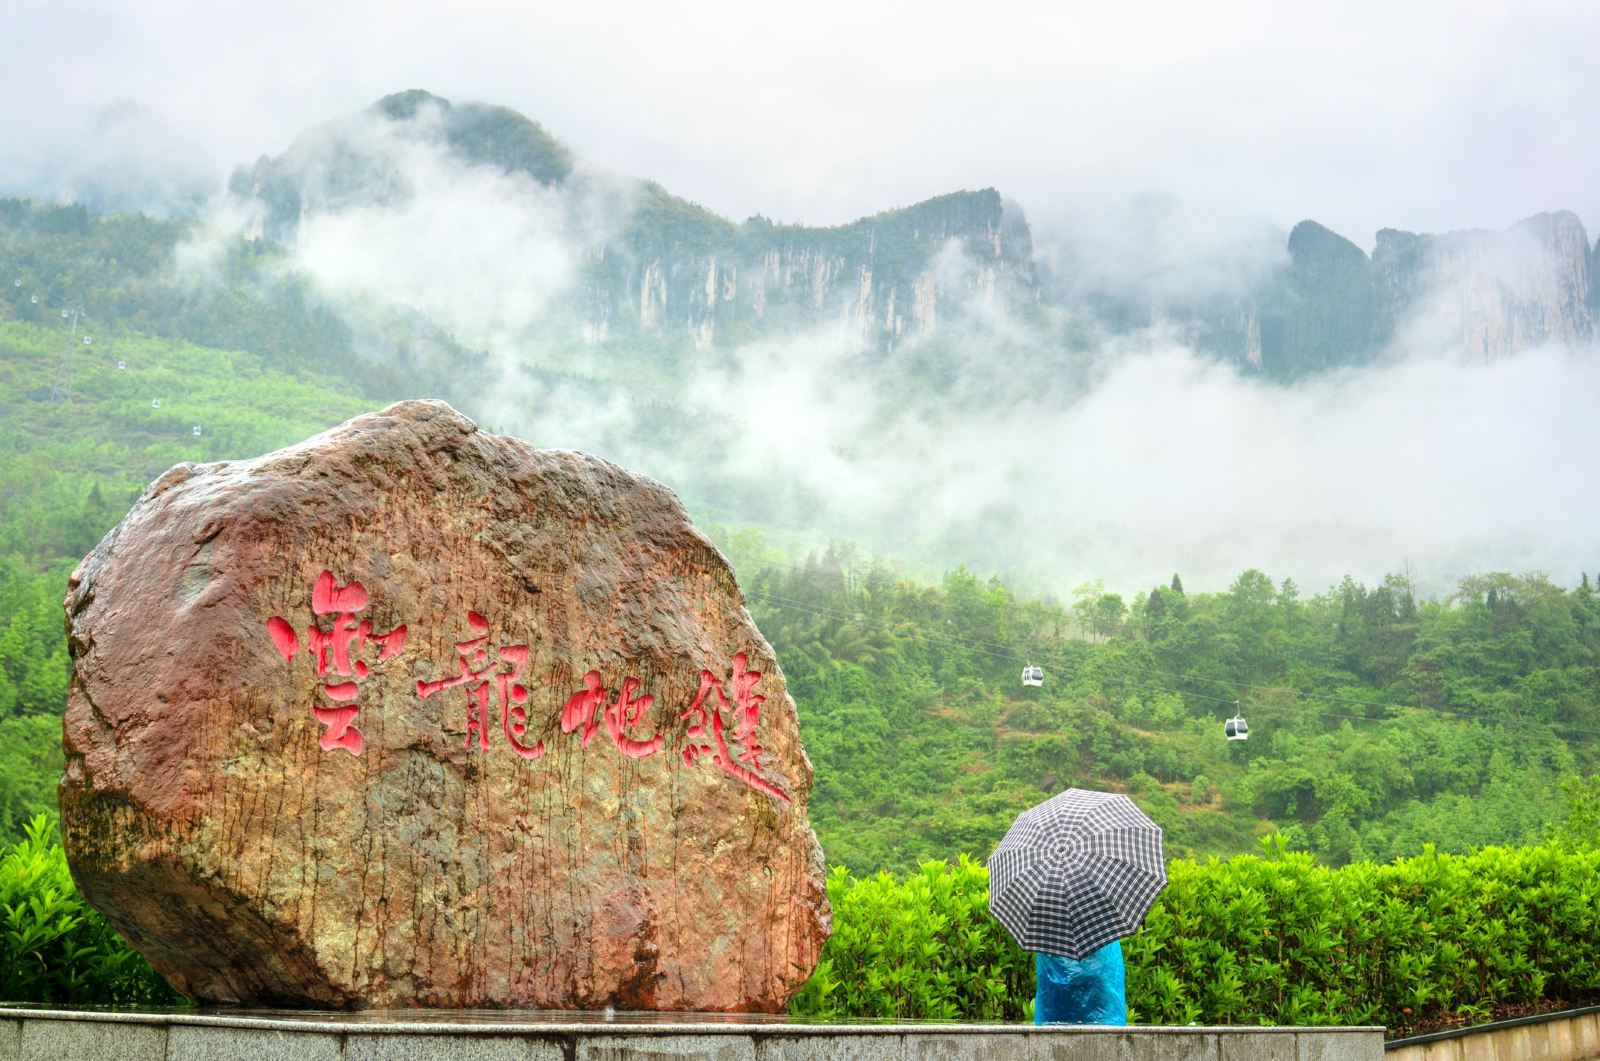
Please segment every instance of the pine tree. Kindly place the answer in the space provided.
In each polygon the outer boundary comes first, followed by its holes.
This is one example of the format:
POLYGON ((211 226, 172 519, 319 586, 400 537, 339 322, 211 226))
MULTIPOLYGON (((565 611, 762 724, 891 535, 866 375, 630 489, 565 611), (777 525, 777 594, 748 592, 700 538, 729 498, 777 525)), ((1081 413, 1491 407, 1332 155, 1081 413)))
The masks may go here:
POLYGON ((1178 574, 1174 573, 1171 582, 1170 587, 1173 592, 1179 594, 1184 594, 1184 588, 1178 574))

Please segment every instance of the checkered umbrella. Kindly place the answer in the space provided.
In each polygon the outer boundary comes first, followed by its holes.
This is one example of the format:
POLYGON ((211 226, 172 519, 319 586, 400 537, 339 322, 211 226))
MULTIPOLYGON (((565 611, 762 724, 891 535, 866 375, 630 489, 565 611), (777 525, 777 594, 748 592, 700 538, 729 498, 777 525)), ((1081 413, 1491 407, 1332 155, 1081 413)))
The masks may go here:
POLYGON ((1020 814, 989 860, 991 912, 1025 949, 1080 959, 1117 938, 1132 934, 1167 881, 1160 829, 1125 796, 1080 789, 1070 789, 1020 814))

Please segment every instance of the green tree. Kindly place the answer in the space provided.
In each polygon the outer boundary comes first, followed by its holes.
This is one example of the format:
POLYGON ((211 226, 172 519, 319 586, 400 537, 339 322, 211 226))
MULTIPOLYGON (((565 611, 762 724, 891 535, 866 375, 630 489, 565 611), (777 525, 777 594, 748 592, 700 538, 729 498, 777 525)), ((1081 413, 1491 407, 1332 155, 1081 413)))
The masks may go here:
POLYGON ((1566 803, 1566 817, 1556 830, 1557 836, 1566 843, 1600 850, 1600 774, 1585 776, 1572 775, 1562 780, 1561 791, 1566 803))

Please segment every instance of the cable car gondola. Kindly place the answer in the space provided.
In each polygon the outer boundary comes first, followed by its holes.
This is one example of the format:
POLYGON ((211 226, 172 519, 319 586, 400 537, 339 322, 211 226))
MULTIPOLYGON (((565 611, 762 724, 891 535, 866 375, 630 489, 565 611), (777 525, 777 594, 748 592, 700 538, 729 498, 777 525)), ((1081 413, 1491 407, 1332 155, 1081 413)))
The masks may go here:
POLYGON ((193 436, 198 437, 202 436, 202 427, 199 425, 195 425, 192 429, 193 436))
POLYGON ((1042 669, 1029 663, 1022 671, 1021 680, 1024 686, 1038 687, 1042 685, 1044 675, 1042 669))
POLYGON ((1236 715, 1232 718, 1226 720, 1224 726, 1225 736, 1228 741, 1248 741, 1248 725, 1242 714, 1237 713, 1238 706, 1236 701, 1236 715))

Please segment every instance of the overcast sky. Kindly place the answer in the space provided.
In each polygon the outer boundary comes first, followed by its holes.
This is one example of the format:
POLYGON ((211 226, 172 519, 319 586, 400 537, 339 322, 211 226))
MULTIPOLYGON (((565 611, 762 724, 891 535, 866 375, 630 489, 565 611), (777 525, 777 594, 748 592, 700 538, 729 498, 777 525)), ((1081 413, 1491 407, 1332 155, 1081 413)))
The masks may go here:
POLYGON ((200 170, 217 180, 235 163, 282 150, 299 129, 406 87, 507 104, 536 119, 602 168, 648 177, 736 219, 758 211, 783 220, 830 224, 958 188, 997 186, 1037 218, 1068 217, 1136 192, 1176 196, 1203 211, 1285 225, 1312 215, 1369 249, 1376 228, 1502 227, 1540 209, 1573 208, 1593 230, 1600 217, 1600 4, 1543 0, 1293 4, 1275 0, 1082 4, 996 2, 580 3, 460 2, 426 5, 369 0, 221 4, 183 0, 9 0, 0 7, 0 185, 44 184, 64 165, 90 168, 135 151, 150 169, 200 170))

